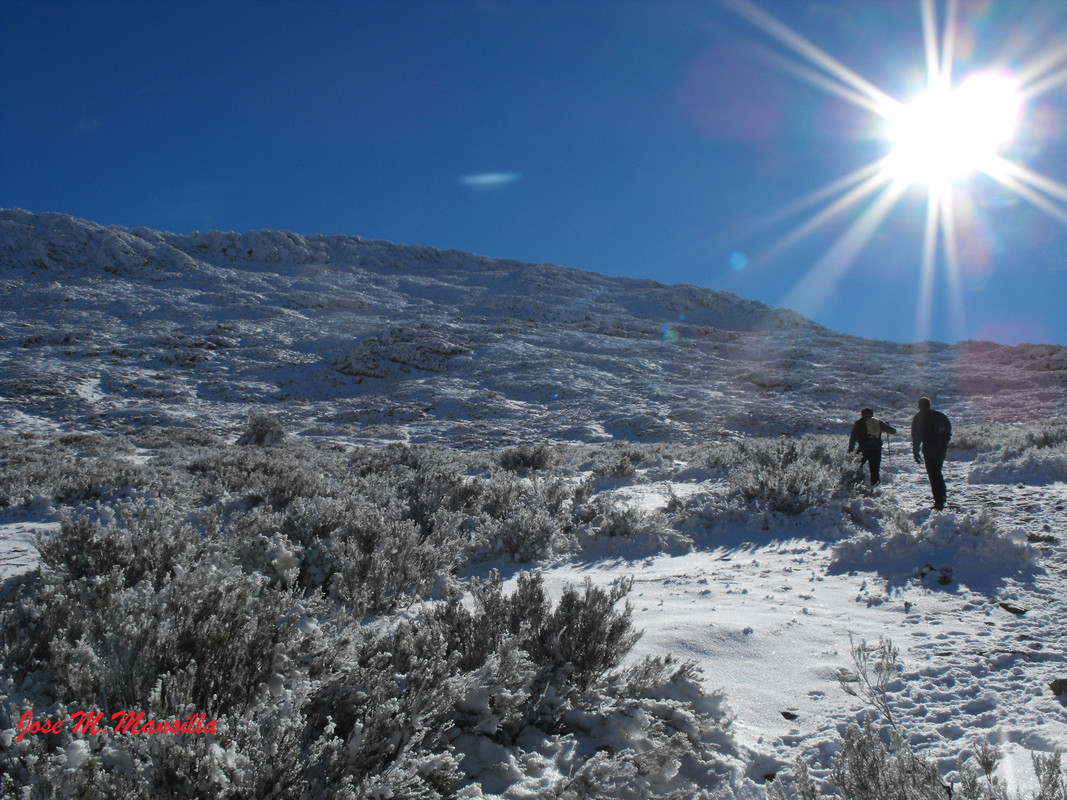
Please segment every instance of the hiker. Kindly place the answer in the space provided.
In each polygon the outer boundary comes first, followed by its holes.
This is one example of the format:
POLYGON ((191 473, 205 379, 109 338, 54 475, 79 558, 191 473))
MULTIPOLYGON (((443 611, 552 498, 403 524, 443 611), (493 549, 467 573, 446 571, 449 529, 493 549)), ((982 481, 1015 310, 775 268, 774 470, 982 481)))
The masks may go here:
POLYGON ((911 429, 913 454, 916 463, 924 463, 929 478, 935 510, 940 510, 945 507, 947 491, 942 471, 951 434, 951 424, 947 416, 931 407, 931 399, 924 396, 918 400, 919 412, 912 418, 911 429), (922 455, 920 460, 920 446, 922 455))
POLYGON ((882 453, 882 433, 893 434, 897 433, 896 429, 885 422, 874 417, 874 411, 870 408, 864 408, 861 412, 861 417, 853 425, 849 439, 848 452, 853 453, 858 445, 861 457, 859 465, 858 483, 863 481, 863 464, 868 462, 871 478, 871 487, 879 486, 880 480, 880 468, 882 453))

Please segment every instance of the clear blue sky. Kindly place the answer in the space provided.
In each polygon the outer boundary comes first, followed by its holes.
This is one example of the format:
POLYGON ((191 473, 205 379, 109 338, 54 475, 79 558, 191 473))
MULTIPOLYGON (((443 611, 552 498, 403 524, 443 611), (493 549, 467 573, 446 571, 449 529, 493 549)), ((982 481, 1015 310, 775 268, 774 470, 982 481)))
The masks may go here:
POLYGON ((897 341, 970 338, 1067 343, 1067 200, 1055 197, 1067 175, 1067 90, 1057 73, 1066 66, 1067 2, 964 1, 953 41, 957 76, 988 65, 1020 72, 1041 61, 1033 79, 1049 78, 1023 107, 1016 141, 1003 155, 1056 183, 1018 192, 984 176, 960 182, 953 206, 955 259, 946 259, 941 236, 923 284, 927 189, 916 185, 882 214, 877 192, 835 214, 822 214, 843 190, 802 207, 790 205, 888 153, 879 117, 827 88, 818 52, 900 100, 917 91, 926 73, 920 0, 643 0, 366 0, 361 2, 0 0, 0 206, 62 212, 105 223, 176 231, 286 229, 300 233, 350 234, 722 289, 775 305, 787 305, 838 331, 897 341), (847 235, 853 225, 880 214, 859 239, 847 235))

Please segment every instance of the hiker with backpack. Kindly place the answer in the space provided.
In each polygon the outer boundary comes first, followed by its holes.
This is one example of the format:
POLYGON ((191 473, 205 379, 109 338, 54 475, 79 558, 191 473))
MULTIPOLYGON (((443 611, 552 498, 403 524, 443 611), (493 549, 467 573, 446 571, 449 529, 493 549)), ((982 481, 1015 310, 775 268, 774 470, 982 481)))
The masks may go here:
POLYGON ((872 488, 880 484, 880 469, 883 443, 882 438, 882 433, 893 434, 897 432, 895 428, 885 422, 874 417, 873 408, 864 408, 861 412, 861 417, 853 425, 849 439, 848 452, 853 453, 858 446, 860 457, 858 482, 863 483, 863 463, 869 464, 872 488))
POLYGON ((947 490, 942 471, 951 434, 951 423, 946 415, 932 408, 930 397, 921 397, 918 402, 919 412, 912 418, 911 429, 913 454, 916 463, 924 463, 931 487, 935 510, 944 509, 947 496, 947 490), (922 455, 920 460, 920 447, 922 455))

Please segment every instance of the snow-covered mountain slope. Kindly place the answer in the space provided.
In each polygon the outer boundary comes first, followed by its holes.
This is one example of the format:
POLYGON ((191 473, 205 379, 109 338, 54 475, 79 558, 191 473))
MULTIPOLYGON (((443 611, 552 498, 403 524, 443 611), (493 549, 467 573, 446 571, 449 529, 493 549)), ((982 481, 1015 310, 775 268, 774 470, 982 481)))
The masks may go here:
MULTIPOLYGON (((1050 753, 1067 743, 1067 697, 1056 689, 1064 674, 1067 490, 1062 421, 1067 414, 1067 350, 1055 346, 977 343, 904 345, 840 336, 794 314, 719 292, 361 239, 273 233, 176 235, 98 225, 59 215, 0 210, 0 430, 8 434, 7 493, 0 515, 0 579, 16 588, 39 564, 34 533, 55 536, 66 513, 107 522, 131 507, 191 519, 202 513, 231 514, 225 533, 278 544, 283 561, 328 539, 362 504, 356 468, 418 448, 354 447, 391 441, 430 442, 426 475, 458 476, 487 498, 464 512, 464 537, 477 533, 477 558, 439 570, 457 584, 502 568, 511 591, 525 567, 541 569, 553 595, 587 580, 601 588, 632 579, 633 621, 643 633, 632 658, 675 656, 697 663, 707 688, 721 690, 736 718, 726 743, 702 769, 721 780, 700 797, 763 798, 763 780, 801 758, 825 780, 847 727, 864 715, 861 701, 841 691, 837 677, 852 667, 850 641, 895 641, 902 662, 887 690, 895 713, 916 747, 952 783, 957 759, 982 743, 1001 746, 1005 781, 1029 795, 1030 752, 1050 753), (880 491, 827 489, 807 473, 834 461, 797 460, 797 452, 832 450, 841 460, 850 424, 865 404, 904 429, 921 393, 951 414, 957 432, 947 466, 951 509, 931 513, 928 478, 894 439, 885 456, 880 491), (292 435, 271 451, 235 445, 251 411, 269 410, 292 435), (504 466, 507 447, 557 440, 546 461, 543 481, 504 466), (518 563, 496 544, 513 528, 557 540, 542 559, 518 563), (834 436, 692 444, 738 433, 772 435, 822 430, 834 436), (275 459, 287 464, 276 493, 265 489, 275 459), (232 485, 203 475, 215 463, 221 476, 250 472, 232 485), (1007 431, 991 430, 1002 421, 1039 423, 1007 431)), ((471 797, 533 797, 576 776, 593 748, 642 740, 627 711, 587 736, 532 736, 509 750, 473 736, 455 744, 471 797)), ((79 739, 53 758, 54 773, 77 777, 65 759, 91 750, 79 739)), ((112 751, 97 742, 84 773, 111 764, 112 751)), ((386 510, 402 506, 383 482, 372 500, 386 510)), ((11 684, 0 686, 4 696, 48 708, 11 684)), ((628 784, 609 796, 636 796, 628 784)), ((17 724, 0 718, 0 736, 17 724)))
POLYGON ((903 345, 841 336, 791 312, 704 288, 608 277, 575 269, 491 259, 454 251, 335 236, 302 236, 284 232, 172 234, 140 228, 107 227, 62 215, 0 210, 0 422, 8 428, 115 429, 144 423, 201 424, 226 433, 243 425, 250 408, 268 406, 292 432, 358 441, 446 442, 458 446, 494 446, 544 440, 699 440, 731 432, 790 433, 805 430, 843 431, 865 404, 898 425, 910 418, 916 397, 928 393, 960 422, 1039 421, 1067 411, 1067 350, 1056 346, 977 343, 903 345))

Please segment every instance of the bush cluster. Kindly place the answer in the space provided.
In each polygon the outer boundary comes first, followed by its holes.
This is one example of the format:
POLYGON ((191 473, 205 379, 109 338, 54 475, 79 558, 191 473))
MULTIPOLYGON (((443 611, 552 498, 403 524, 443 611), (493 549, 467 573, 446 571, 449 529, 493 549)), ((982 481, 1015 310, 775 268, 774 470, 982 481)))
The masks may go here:
MULTIPOLYGON (((545 797, 682 797, 717 790, 716 759, 733 748, 724 698, 704 691, 696 667, 667 658, 625 659, 637 637, 625 599, 630 584, 568 586, 553 598, 538 572, 461 581, 461 566, 486 557, 524 562, 549 557, 592 536, 671 540, 667 518, 618 501, 593 486, 687 473, 725 478, 732 507, 791 516, 825 506, 851 490, 855 472, 839 438, 740 439, 675 450, 664 444, 583 448, 569 456, 589 459, 568 476, 565 448, 539 445, 483 456, 430 447, 342 448, 284 435, 275 419, 256 417, 237 444, 194 429, 145 429, 125 437, 0 435, 0 505, 47 504, 64 512, 58 530, 39 539, 40 569, 0 594, 0 793, 5 796, 322 797, 454 797, 480 781, 477 753, 511 753, 520 764, 550 738, 574 740, 574 770, 543 786, 545 797), (76 712, 144 711, 151 719, 181 721, 203 712, 218 724, 214 735, 46 734, 14 739, 23 713, 66 719, 76 712)), ((892 670, 892 650, 858 650, 855 690, 884 717, 845 732, 825 789, 799 764, 793 791, 799 797, 842 796, 874 800, 946 796, 934 762, 914 751, 892 715, 883 687, 892 670)), ((962 576, 970 556, 1026 567, 1029 550, 1003 537, 991 516, 938 517, 918 529, 905 515, 881 509, 872 524, 900 561, 942 550, 962 576)), ((980 747, 958 769, 952 795, 970 800, 1009 800, 995 776, 996 751, 980 747)), ((1067 433, 1050 426, 1004 434, 988 448, 1058 457, 1067 433)), ((1034 758, 1041 800, 1067 800, 1058 753, 1034 758)), ((836 548, 838 562, 865 558, 872 544, 854 537, 836 548)), ((768 789, 771 798, 787 796, 779 782, 768 789)))
MULTIPOLYGON (((450 797, 481 778, 462 769, 464 753, 480 752, 482 740, 520 755, 538 737, 570 737, 596 756, 550 790, 558 796, 584 796, 626 784, 628 796, 657 797, 713 780, 713 753, 730 745, 723 698, 703 692, 694 665, 656 658, 623 666, 636 637, 624 598, 630 585, 568 587, 553 601, 538 573, 520 573, 510 594, 498 574, 463 589, 457 566, 481 555, 538 558, 565 544, 591 496, 588 484, 465 461, 455 452, 405 446, 349 450, 283 436, 233 445, 195 435, 152 435, 156 458, 129 462, 142 487, 168 487, 168 491, 126 491, 126 474, 98 465, 118 447, 102 441, 68 441, 57 452, 93 449, 85 471, 102 488, 89 500, 73 471, 49 462, 47 443, 34 440, 20 479, 65 509, 59 529, 39 539, 40 569, 6 591, 0 611, 0 793, 6 796, 321 797, 450 797), (132 735, 109 731, 111 715, 128 709, 153 720, 182 721, 202 712, 217 725, 215 735, 132 735), (100 733, 16 735, 22 715, 68 719, 78 710, 105 715, 100 733)), ((9 437, 8 457, 19 449, 9 437)))

